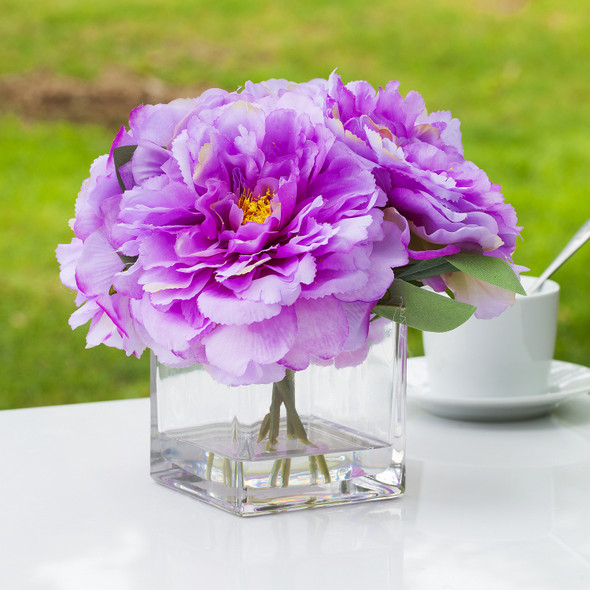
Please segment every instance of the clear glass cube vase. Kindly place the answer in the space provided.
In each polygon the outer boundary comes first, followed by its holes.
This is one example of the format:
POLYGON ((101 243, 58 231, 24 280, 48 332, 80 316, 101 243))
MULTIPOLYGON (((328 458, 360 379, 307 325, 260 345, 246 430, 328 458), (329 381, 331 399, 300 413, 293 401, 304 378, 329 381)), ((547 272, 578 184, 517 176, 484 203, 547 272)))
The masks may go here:
POLYGON ((405 411, 407 328, 396 323, 389 323, 380 341, 371 345, 364 361, 354 366, 339 367, 312 363, 308 369, 294 373, 289 371, 285 379, 277 384, 230 387, 216 382, 200 364, 184 369, 171 368, 157 362, 152 354, 151 373, 151 475, 158 482, 240 516, 249 516, 352 502, 370 501, 396 497, 403 493, 405 476, 405 411))

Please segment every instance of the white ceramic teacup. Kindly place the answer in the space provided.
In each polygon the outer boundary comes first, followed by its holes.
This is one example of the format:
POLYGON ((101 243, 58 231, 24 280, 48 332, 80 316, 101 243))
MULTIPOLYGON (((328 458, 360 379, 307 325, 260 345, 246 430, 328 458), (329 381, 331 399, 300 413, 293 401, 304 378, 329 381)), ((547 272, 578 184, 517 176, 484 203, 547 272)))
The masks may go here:
MULTIPOLYGON (((523 296, 517 294, 515 304, 498 317, 490 320, 482 320, 472 317, 466 323, 452 331, 444 333, 424 333, 423 338, 431 394, 447 398, 502 397, 539 395, 548 391, 548 382, 555 345, 559 296, 559 285, 553 281, 546 281, 541 289, 531 295, 523 296)), ((533 285, 535 278, 525 276, 521 279, 525 291, 533 285)))

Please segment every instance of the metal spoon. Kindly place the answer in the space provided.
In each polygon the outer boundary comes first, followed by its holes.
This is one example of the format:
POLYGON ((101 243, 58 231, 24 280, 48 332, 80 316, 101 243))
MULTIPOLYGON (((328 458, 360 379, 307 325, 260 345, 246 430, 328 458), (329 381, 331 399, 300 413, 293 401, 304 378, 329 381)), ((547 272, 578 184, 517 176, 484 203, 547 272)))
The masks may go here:
POLYGON ((539 277, 528 292, 529 295, 537 291, 550 276, 558 269, 583 245, 590 239, 590 219, 584 223, 553 261, 539 277))

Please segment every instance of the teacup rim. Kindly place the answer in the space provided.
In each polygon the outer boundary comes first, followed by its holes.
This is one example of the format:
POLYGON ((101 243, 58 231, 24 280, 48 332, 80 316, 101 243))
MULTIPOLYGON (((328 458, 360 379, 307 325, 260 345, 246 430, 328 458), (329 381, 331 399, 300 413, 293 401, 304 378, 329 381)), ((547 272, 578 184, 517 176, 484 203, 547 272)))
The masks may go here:
MULTIPOLYGON (((517 294, 517 297, 521 298, 535 298, 554 295, 555 293, 559 293, 560 289, 560 285, 555 280, 547 279, 537 291, 531 294, 523 295, 517 294)), ((530 275, 521 275, 520 278, 525 291, 533 285, 537 281, 538 277, 530 275)))

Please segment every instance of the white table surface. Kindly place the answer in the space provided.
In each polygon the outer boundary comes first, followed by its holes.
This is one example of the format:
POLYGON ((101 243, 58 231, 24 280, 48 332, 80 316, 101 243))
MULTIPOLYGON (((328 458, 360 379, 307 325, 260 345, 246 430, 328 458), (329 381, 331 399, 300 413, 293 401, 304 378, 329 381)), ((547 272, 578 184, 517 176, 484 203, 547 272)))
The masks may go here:
POLYGON ((189 588, 248 589, 382 588, 388 590, 588 590, 590 586, 590 396, 581 396, 560 406, 550 417, 520 423, 484 424, 452 421, 430 415, 410 403, 408 410, 408 487, 404 498, 363 504, 241 519, 154 483, 149 476, 149 403, 147 399, 6 411, 0 413, 0 588, 8 590, 137 590, 189 588))

